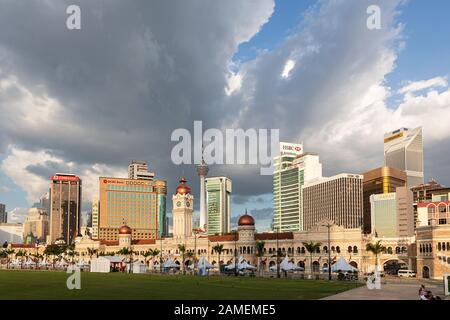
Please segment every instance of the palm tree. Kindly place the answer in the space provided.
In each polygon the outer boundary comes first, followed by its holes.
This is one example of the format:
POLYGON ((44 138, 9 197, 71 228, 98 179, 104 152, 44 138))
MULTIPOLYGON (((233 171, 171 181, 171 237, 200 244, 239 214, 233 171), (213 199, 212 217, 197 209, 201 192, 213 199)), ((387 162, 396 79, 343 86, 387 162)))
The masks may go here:
POLYGON ((23 258, 26 257, 27 257, 27 252, 21 250, 16 253, 16 257, 20 257, 21 266, 21 270, 23 267, 23 261, 24 263, 23 258))
POLYGON ((92 256, 96 254, 98 254, 98 250, 96 249, 90 248, 88 247, 87 249, 89 257, 90 257, 90 261, 92 260, 92 256))
POLYGON ((190 251, 186 253, 186 257, 189 259, 193 257, 194 255, 194 253, 190 251))
POLYGON ((66 255, 70 257, 71 263, 74 264, 74 258, 77 254, 77 252, 75 250, 75 245, 73 244, 66 246, 65 251, 66 255))
POLYGON ((261 259, 264 255, 264 251, 265 243, 264 241, 258 241, 255 243, 256 251, 256 255, 258 258, 258 269, 261 275, 262 268, 261 267, 261 259))
POLYGON ((10 259, 11 261, 10 256, 12 255, 16 252, 15 251, 14 249, 8 249, 5 251, 7 255, 7 267, 9 270, 10 259))
POLYGON ((152 249, 148 250, 142 253, 142 256, 144 257, 144 261, 147 268, 148 267, 147 265, 147 261, 148 257, 152 256, 153 254, 152 249))
POLYGON ((366 251, 369 252, 373 253, 375 256, 375 271, 378 271, 378 255, 386 250, 386 248, 381 244, 381 240, 379 240, 375 243, 367 243, 366 247, 366 251))
POLYGON ((277 275, 279 278, 279 264, 280 264, 283 257, 283 254, 281 248, 280 248, 275 252, 277 253, 273 255, 270 257, 274 257, 276 258, 277 268, 277 275))
POLYGON ((61 257, 62 254, 65 250, 65 248, 61 246, 55 244, 51 244, 46 247, 44 251, 44 255, 49 256, 53 256, 52 263, 54 269, 55 265, 56 259, 61 257))
POLYGON ((117 252, 117 254, 127 256, 125 257, 129 256, 129 264, 130 264, 129 268, 129 272, 130 274, 132 270, 131 269, 132 258, 133 250, 125 247, 121 249, 117 252))
POLYGON ((183 274, 185 274, 185 268, 184 264, 185 260, 186 246, 183 244, 178 244, 178 248, 182 257, 182 266, 183 274))
MULTIPOLYGON (((154 261, 157 256, 161 253, 159 249, 155 248, 156 249, 151 250, 152 260, 152 265, 154 265, 154 261)), ((161 264, 161 261, 160 262, 161 264)))
MULTIPOLYGON (((321 243, 315 243, 312 241, 308 242, 310 243, 304 242, 303 243, 303 244, 306 249, 310 254, 310 261, 311 275, 313 271, 313 254, 320 249, 321 243)), ((329 267, 331 267, 330 265, 329 267)))
POLYGON ((213 250, 214 251, 218 253, 219 272, 220 274, 221 272, 221 263, 220 256, 223 251, 224 245, 222 244, 217 244, 212 248, 213 250))

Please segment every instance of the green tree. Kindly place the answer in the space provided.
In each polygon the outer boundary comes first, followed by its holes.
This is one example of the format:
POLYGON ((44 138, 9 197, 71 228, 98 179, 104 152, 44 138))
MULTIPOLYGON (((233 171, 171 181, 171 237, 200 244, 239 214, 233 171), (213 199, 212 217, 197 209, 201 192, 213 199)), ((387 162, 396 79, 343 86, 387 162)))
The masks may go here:
POLYGON ((15 250, 13 249, 6 249, 5 252, 7 255, 7 267, 8 269, 10 264, 11 258, 11 257, 15 252, 15 250))
POLYGON ((181 255, 182 259, 182 271, 184 275, 185 273, 185 262, 186 246, 183 244, 178 244, 178 249, 181 255))
POLYGON ((24 258, 26 258, 28 254, 27 253, 27 252, 20 250, 16 253, 16 257, 20 257, 21 269, 23 268, 24 258))
POLYGON ((367 243, 366 247, 366 251, 369 252, 373 253, 375 256, 375 270, 378 271, 378 255, 386 250, 386 248, 381 244, 381 240, 379 240, 375 243, 367 243))
POLYGON ((57 259, 61 259, 61 255, 65 252, 66 247, 54 244, 49 244, 44 251, 44 255, 53 257, 52 258, 52 262, 53 268, 55 267, 55 263, 57 259))
POLYGON ((262 271, 261 259, 264 255, 264 251, 265 243, 264 241, 256 241, 255 245, 256 251, 256 256, 258 259, 258 268, 260 275, 262 271))
MULTIPOLYGON (((303 244, 306 249, 310 254, 310 263, 311 275, 313 272, 313 254, 319 250, 320 250, 321 244, 320 242, 315 243, 312 241, 308 242, 310 243, 304 242, 303 243, 303 244)), ((329 267, 331 267, 330 265, 329 267)))
MULTIPOLYGON (((155 259, 159 254, 160 256, 161 251, 159 249, 155 248, 156 249, 151 250, 152 260, 152 264, 154 267, 155 259)), ((161 264, 161 261, 160 262, 161 264)))
POLYGON ((151 249, 149 250, 148 250, 142 253, 143 258, 144 256, 144 261, 147 268, 148 266, 147 261, 150 256, 153 256, 153 252, 152 252, 153 250, 151 249))
POLYGON ((88 247, 87 249, 89 257, 90 257, 90 260, 92 260, 92 257, 95 255, 99 256, 98 255, 98 250, 96 249, 90 248, 88 247))
POLYGON ((132 271, 131 269, 132 265, 132 258, 133 250, 125 247, 121 249, 117 252, 117 254, 122 255, 126 257, 129 257, 129 273, 133 272, 132 271))
POLYGON ((221 272, 221 261, 220 257, 224 249, 223 250, 224 246, 223 244, 217 244, 212 248, 214 252, 217 252, 218 256, 219 272, 220 274, 221 272))

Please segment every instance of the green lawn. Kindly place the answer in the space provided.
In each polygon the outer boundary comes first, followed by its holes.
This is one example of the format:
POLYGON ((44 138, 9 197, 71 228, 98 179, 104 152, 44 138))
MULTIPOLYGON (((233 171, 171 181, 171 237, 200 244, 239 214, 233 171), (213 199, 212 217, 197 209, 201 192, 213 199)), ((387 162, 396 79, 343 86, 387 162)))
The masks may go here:
POLYGON ((0 272, 0 299, 154 299, 209 300, 218 299, 222 300, 243 299, 317 299, 357 287, 355 283, 281 279, 220 277, 210 277, 210 278, 187 276, 136 274, 110 273, 106 274, 96 273, 81 273, 81 290, 69 290, 66 286, 66 280, 69 275, 63 272, 4 270, 0 272))

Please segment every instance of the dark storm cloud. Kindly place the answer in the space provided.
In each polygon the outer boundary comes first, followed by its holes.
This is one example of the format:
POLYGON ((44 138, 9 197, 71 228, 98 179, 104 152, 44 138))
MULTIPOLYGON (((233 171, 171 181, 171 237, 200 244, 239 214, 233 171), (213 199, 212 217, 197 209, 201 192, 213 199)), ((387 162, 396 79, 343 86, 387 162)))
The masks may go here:
POLYGON ((45 179, 48 179, 56 173, 67 173, 72 171, 72 170, 68 165, 59 163, 52 161, 46 161, 44 164, 30 165, 29 164, 26 168, 27 171, 32 173, 45 179))
MULTIPOLYGON (((44 1, 22 2, 2 0, 0 14, 0 80, 12 76, 35 96, 54 98, 61 107, 51 111, 47 123, 42 128, 28 127, 24 117, 9 115, 8 127, 0 130, 2 153, 8 143, 27 150, 47 150, 54 156, 83 166, 97 163, 124 167, 133 159, 145 159, 160 178, 168 179, 172 191, 183 168, 171 165, 170 152, 174 144, 170 140, 171 132, 178 127, 192 130, 193 120, 202 120, 205 128, 219 126, 227 111, 219 101, 223 100, 229 63, 240 42, 249 40, 268 19, 273 9, 273 0, 257 1, 223 1, 217 2, 193 1, 76 1, 81 8, 81 30, 70 31, 66 29, 66 7, 74 1, 44 1)), ((52 168, 30 167, 30 171, 40 175, 49 173, 52 168)), ((193 168, 186 165, 184 169, 192 178, 190 184, 195 186, 193 168)), ((6 102, 1 111, 13 112, 6 102)))

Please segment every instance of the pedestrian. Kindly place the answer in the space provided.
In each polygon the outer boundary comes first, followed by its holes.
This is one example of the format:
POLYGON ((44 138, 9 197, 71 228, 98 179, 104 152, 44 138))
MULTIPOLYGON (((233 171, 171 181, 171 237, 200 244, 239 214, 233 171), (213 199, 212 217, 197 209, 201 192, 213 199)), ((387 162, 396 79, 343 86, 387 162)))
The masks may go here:
POLYGON ((426 296, 426 289, 424 285, 422 284, 419 290, 418 295, 419 293, 419 298, 422 300, 428 300, 426 299, 422 298, 426 296))

